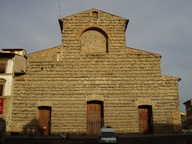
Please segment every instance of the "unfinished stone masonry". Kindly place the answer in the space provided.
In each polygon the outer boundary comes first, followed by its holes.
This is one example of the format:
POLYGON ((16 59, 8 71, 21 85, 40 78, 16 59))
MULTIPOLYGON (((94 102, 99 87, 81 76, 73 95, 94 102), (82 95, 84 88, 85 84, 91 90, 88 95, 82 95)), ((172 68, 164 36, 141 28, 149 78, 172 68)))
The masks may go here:
POLYGON ((15 77, 11 126, 11 132, 28 133, 32 132, 45 135, 67 132, 75 134, 89 134, 91 135, 98 134, 98 129, 103 125, 112 126, 117 133, 161 133, 180 132, 181 126, 178 92, 178 84, 179 78, 161 75, 160 63, 161 55, 126 47, 126 42, 125 33, 129 20, 121 17, 117 16, 95 9, 89 10, 66 17, 59 20, 62 36, 62 44, 59 46, 33 53, 27 55, 27 65, 26 74, 15 77))

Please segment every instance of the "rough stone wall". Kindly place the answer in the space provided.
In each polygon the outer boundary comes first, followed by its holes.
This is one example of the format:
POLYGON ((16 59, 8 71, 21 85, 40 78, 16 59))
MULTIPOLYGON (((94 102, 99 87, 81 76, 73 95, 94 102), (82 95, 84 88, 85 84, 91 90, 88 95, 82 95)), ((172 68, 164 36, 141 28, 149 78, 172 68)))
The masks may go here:
POLYGON ((109 51, 111 54, 114 53, 123 53, 122 48, 126 46, 125 31, 128 20, 114 15, 109 14, 105 12, 99 11, 97 19, 93 18, 92 17, 92 12, 96 10, 93 10, 95 9, 83 12, 61 19, 60 19, 62 30, 62 39, 64 54, 73 53, 70 55, 77 56, 74 54, 79 54, 80 50, 80 38, 85 29, 96 27, 94 28, 99 28, 103 30, 109 37, 109 41, 108 43, 109 47, 109 51))
POLYGON ((138 106, 143 105, 151 105, 153 113, 153 129, 154 133, 165 133, 178 131, 180 125, 179 120, 178 82, 177 78, 161 75, 160 64, 160 55, 125 47, 125 19, 100 11, 98 11, 98 20, 90 18, 92 10, 84 12, 67 17, 61 20, 62 32, 63 33, 61 46, 28 55, 27 73, 23 76, 16 77, 15 83, 14 94, 12 122, 12 131, 24 131, 37 130, 38 110, 38 106, 48 106, 52 107, 51 120, 51 132, 54 133, 68 132, 73 133, 86 133, 87 124, 86 111, 88 100, 102 100, 104 104, 104 124, 109 125, 115 128, 116 132, 121 133, 139 133, 139 125, 138 106), (95 27, 102 29, 108 36, 108 53, 81 53, 81 47, 80 43, 81 35, 85 29, 95 27), (59 59, 56 58, 59 53, 59 59))

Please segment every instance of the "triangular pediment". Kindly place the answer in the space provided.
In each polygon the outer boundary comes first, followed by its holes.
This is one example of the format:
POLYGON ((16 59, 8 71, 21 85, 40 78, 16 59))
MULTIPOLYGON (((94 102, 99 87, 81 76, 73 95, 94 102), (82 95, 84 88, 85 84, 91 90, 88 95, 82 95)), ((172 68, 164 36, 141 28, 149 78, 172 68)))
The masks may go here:
POLYGON ((108 17, 113 17, 114 18, 115 17, 119 19, 121 19, 128 20, 128 19, 115 15, 104 11, 93 8, 94 9, 91 9, 81 12, 71 15, 70 15, 66 17, 61 18, 60 20, 64 19, 68 19, 80 16, 80 14, 84 14, 87 15, 85 14, 90 13, 89 17, 91 14, 91 13, 95 11, 99 13, 100 14, 104 14, 110 16, 108 17))
POLYGON ((65 20, 66 22, 72 19, 74 20, 75 18, 77 23, 80 21, 78 20, 83 20, 85 22, 89 23, 90 19, 94 19, 93 12, 94 14, 94 12, 98 14, 98 19, 101 21, 111 20, 115 20, 115 19, 119 21, 124 21, 125 23, 125 30, 127 26, 129 21, 128 19, 106 12, 93 8, 94 9, 91 9, 81 12, 65 17, 64 17, 60 19, 59 20, 61 31, 62 29, 62 27, 65 20))

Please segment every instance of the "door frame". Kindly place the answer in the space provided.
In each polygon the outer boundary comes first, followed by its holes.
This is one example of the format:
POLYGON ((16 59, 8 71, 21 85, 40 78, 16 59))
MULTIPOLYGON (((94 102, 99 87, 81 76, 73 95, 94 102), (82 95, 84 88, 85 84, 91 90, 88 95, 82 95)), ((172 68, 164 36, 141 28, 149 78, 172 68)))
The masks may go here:
POLYGON ((38 106, 38 119, 37 123, 38 129, 39 134, 41 135, 41 131, 40 133, 41 128, 39 126, 39 118, 40 110, 49 110, 50 114, 50 116, 49 120, 50 120, 48 124, 48 135, 52 134, 51 133, 51 117, 52 111, 52 107, 48 106, 38 106))
POLYGON ((100 104, 101 106, 101 114, 100 119, 101 123, 100 124, 100 129, 103 125, 104 127, 104 102, 99 100, 90 100, 92 101, 87 101, 86 108, 87 106, 86 116, 87 126, 86 124, 87 129, 86 127, 87 130, 87 134, 90 135, 92 135, 88 133, 88 104, 100 104))
POLYGON ((153 117, 152 106, 150 105, 141 105, 139 106, 138 107, 138 113, 139 127, 139 131, 141 134, 140 127, 140 122, 139 109, 147 109, 148 111, 148 125, 149 129, 148 127, 148 132, 144 134, 152 134, 153 132, 153 117))

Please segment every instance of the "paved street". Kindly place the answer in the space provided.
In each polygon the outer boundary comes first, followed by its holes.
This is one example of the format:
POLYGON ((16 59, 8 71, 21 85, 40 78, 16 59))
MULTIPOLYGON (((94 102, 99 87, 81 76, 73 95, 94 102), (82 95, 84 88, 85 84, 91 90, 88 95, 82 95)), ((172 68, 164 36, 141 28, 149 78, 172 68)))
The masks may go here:
MULTIPOLYGON (((180 134, 176 134, 174 135, 143 135, 137 136, 119 137, 118 140, 118 144, 192 144, 192 134, 184 134, 186 135, 180 134)), ((62 141, 60 137, 55 136, 51 136, 41 137, 36 136, 30 141, 27 140, 27 137, 21 136, 9 136, 11 137, 6 137, 5 142, 5 144, 14 144, 18 143, 23 144, 47 144, 45 143, 54 144, 97 144, 97 138, 95 137, 86 137, 88 136, 82 137, 72 137, 71 140, 67 141, 62 141)))

